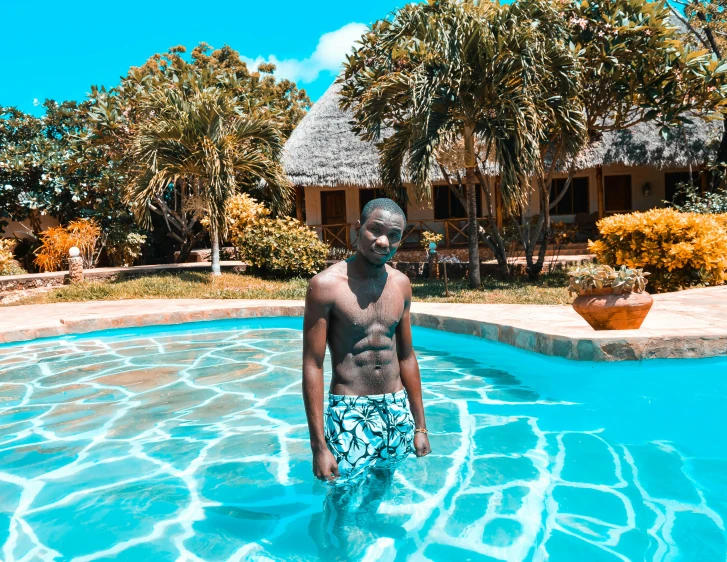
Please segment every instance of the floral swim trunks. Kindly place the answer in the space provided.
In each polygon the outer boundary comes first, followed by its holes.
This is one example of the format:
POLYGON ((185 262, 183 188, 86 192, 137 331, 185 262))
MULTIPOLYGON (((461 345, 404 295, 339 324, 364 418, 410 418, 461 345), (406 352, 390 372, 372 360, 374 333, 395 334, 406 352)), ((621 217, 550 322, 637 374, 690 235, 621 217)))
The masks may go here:
POLYGON ((402 390, 395 393, 365 396, 329 395, 329 405, 324 417, 324 427, 326 443, 337 460, 342 482, 354 478, 370 468, 392 468, 414 451, 413 441, 415 427, 406 390, 402 390))

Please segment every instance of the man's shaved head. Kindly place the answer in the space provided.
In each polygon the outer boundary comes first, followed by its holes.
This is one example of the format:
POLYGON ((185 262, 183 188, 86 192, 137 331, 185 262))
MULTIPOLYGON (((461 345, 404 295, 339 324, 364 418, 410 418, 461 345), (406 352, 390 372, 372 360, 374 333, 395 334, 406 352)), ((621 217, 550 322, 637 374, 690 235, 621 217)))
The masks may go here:
POLYGON ((378 198, 370 201, 366 204, 361 212, 360 221, 364 225, 372 213, 377 210, 382 210, 401 217, 406 225, 406 217, 404 212, 398 204, 389 198, 378 198))

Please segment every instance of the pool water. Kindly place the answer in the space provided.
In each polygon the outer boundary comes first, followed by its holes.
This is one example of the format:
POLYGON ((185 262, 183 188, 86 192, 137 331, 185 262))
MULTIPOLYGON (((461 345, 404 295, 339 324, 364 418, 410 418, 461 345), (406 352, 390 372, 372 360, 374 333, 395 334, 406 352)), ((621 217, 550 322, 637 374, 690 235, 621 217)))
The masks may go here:
POLYGON ((433 453, 424 459, 410 459, 392 473, 373 473, 357 488, 332 487, 314 480, 300 386, 301 326, 300 319, 257 319, 114 331, 0 347, 0 557, 4 560, 320 560, 548 560, 552 561, 661 560, 724 561, 727 556, 727 358, 595 364, 543 357, 479 339, 415 328, 414 339, 422 372, 425 406, 433 453))

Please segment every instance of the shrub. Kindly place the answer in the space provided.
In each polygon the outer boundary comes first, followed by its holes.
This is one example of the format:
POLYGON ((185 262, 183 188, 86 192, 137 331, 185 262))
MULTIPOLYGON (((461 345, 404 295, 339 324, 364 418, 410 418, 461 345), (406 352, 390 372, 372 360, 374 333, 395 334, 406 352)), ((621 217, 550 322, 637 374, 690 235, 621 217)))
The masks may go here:
POLYGON ((94 267, 94 252, 101 233, 99 226, 92 220, 82 219, 80 220, 72 221, 66 226, 52 227, 41 233, 41 246, 37 249, 35 262, 41 271, 58 271, 66 267, 69 249, 74 246, 79 248, 83 262, 84 268, 94 267))
POLYGON ((17 275, 26 273, 25 271, 14 258, 13 252, 12 250, 15 244, 14 240, 0 238, 0 275, 17 275))
POLYGON ((318 239, 317 234, 296 220, 289 217, 273 219, 265 216, 248 221, 244 229, 235 228, 237 235, 232 239, 241 259, 246 261, 253 267, 272 274, 282 276, 310 276, 323 269, 328 252, 328 247, 318 239))
POLYGON ((643 268, 651 272, 650 283, 657 291, 672 291, 699 284, 712 285, 724 284, 727 274, 727 217, 723 215, 681 213, 672 209, 655 209, 650 211, 611 216, 600 220, 597 224, 602 238, 595 242, 589 241, 589 247, 601 263, 624 265, 630 268, 643 268))
POLYGON ((137 232, 124 232, 120 230, 112 230, 106 241, 105 250, 110 262, 114 266, 131 266, 142 254, 142 248, 146 241, 147 237, 137 232))
POLYGON ((243 193, 234 196, 229 199, 226 205, 226 216, 228 221, 231 240, 240 236, 248 224, 257 219, 269 216, 271 212, 263 204, 243 193))
POLYGON ((678 192, 684 201, 681 205, 670 203, 673 207, 682 212, 691 212, 703 214, 720 214, 727 213, 727 192, 723 189, 718 189, 704 193, 697 187, 687 183, 682 185, 678 192))

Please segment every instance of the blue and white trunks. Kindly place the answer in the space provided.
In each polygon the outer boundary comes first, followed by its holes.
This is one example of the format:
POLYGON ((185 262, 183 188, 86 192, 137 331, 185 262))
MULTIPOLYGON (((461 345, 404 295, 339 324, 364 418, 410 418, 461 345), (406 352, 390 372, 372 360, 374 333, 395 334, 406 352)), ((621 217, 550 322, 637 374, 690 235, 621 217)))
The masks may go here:
POLYGON ((324 416, 324 428, 326 443, 337 461, 341 480, 354 478, 370 468, 392 468, 414 451, 413 445, 415 424, 411 412, 406 390, 403 389, 395 393, 363 396, 339 395, 329 395, 329 404, 324 416))

